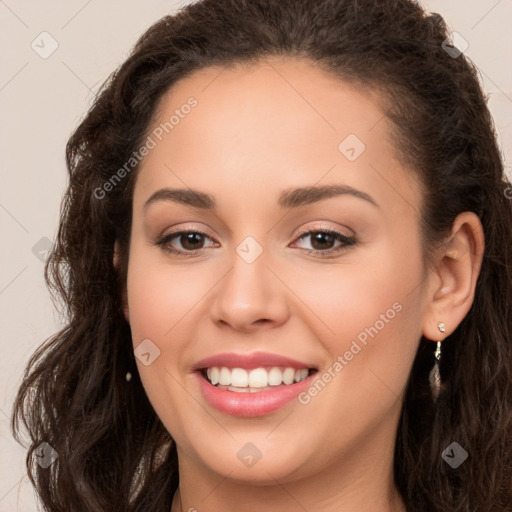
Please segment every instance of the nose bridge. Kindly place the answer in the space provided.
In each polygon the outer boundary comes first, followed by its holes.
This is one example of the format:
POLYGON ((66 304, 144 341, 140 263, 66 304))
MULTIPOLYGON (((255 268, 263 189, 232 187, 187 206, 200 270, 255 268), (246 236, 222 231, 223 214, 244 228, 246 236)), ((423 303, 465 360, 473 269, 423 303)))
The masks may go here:
POLYGON ((225 292, 236 302, 241 306, 245 303, 247 308, 251 307, 260 309, 261 305, 268 301, 271 290, 271 286, 268 280, 269 271, 267 267, 268 259, 268 251, 253 235, 247 235, 235 248, 235 253, 231 257, 232 271, 228 274, 225 292))
POLYGON ((241 328, 261 320, 276 322, 282 321, 286 315, 287 309, 285 293, 279 281, 268 267, 269 259, 268 249, 253 236, 248 234, 235 248, 235 252, 231 260, 231 269, 225 276, 217 290, 212 313, 216 320, 221 320, 232 325, 241 328))

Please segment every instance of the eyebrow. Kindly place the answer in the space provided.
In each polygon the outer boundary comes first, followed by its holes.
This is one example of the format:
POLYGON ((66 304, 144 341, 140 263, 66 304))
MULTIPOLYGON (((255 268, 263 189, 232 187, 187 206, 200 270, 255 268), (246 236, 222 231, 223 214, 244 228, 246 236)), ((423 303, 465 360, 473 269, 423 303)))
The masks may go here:
MULTIPOLYGON (((288 208, 296 208, 333 197, 347 195, 367 201, 380 210, 380 205, 368 194, 364 192, 345 185, 327 185, 325 186, 316 186, 288 189, 281 192, 278 201, 278 206, 283 209, 288 208)), ((170 201, 190 206, 201 209, 217 211, 217 204, 215 199, 212 195, 192 189, 180 189, 162 188, 153 193, 144 204, 144 211, 151 204, 157 201, 170 201)))

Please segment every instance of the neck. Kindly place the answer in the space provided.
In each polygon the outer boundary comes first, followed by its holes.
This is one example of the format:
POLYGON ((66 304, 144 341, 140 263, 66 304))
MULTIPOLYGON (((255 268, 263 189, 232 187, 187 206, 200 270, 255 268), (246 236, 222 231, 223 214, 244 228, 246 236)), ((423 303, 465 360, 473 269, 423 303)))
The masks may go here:
POLYGON ((390 489, 387 497, 383 498, 367 496, 353 496, 341 497, 334 502, 325 500, 323 504, 313 503, 308 503, 304 505, 300 502, 283 485, 281 497, 285 496, 286 508, 284 508, 275 501, 275 497, 263 490, 259 489, 254 501, 239 501, 247 506, 238 507, 231 498, 216 499, 207 505, 200 505, 200 509, 193 507, 190 503, 201 503, 210 497, 208 496, 203 500, 195 494, 193 498, 188 500, 182 500, 180 488, 175 493, 172 505, 171 512, 212 512, 218 510, 216 503, 222 502, 222 510, 228 512, 252 510, 256 507, 271 511, 280 511, 313 510, 320 512, 338 512, 342 510, 346 512, 359 512, 363 510, 375 510, 381 512, 407 512, 404 502, 395 487, 390 489), (323 507, 311 509, 311 505, 323 507))
POLYGON ((393 481, 393 464, 394 444, 382 433, 390 430, 378 427, 372 435, 365 434, 353 444, 353 449, 347 450, 335 459, 333 463, 325 466, 321 470, 301 479, 283 478, 278 480, 272 477, 272 467, 265 472, 270 476, 266 483, 255 484, 249 481, 242 481, 214 472, 209 467, 199 464, 197 458, 189 458, 178 449, 180 485, 174 497, 171 512, 216 512, 220 510, 227 512, 251 512, 257 509, 263 509, 267 512, 294 512, 298 510, 315 510, 315 512, 359 512, 363 510, 373 510, 381 512, 406 512, 406 507, 393 481))

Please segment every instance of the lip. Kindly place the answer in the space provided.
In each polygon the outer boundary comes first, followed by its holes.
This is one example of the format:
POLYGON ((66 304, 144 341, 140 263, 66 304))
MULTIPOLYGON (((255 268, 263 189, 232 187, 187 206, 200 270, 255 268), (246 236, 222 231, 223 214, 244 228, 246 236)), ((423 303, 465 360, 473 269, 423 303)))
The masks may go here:
POLYGON ((303 391, 310 386, 317 372, 315 367, 287 357, 269 353, 257 352, 250 354, 224 353, 203 359, 194 365, 195 375, 198 380, 198 384, 204 398, 209 404, 220 412, 234 416, 254 417, 269 414, 278 410, 292 401, 303 391), (209 382, 204 375, 204 370, 213 366, 222 367, 252 369, 262 367, 289 367, 297 369, 310 369, 315 370, 305 379, 299 382, 288 385, 279 385, 274 389, 252 393, 246 392, 236 392, 220 389, 209 382))
POLYGON ((237 368, 252 369, 262 367, 291 367, 297 369, 302 369, 306 368, 317 369, 316 367, 287 357, 275 354, 263 352, 257 352, 249 354, 221 353, 201 360, 193 366, 193 370, 196 371, 215 366, 220 367, 237 368))
POLYGON ((207 402, 216 409, 223 413, 235 416, 244 416, 248 417, 261 416, 272 413, 283 407, 294 399, 302 392, 311 385, 312 381, 316 374, 316 371, 310 375, 305 379, 297 383, 277 386, 274 390, 261 391, 252 393, 248 392, 236 392, 220 389, 213 385, 198 370, 195 374, 202 393, 207 402))

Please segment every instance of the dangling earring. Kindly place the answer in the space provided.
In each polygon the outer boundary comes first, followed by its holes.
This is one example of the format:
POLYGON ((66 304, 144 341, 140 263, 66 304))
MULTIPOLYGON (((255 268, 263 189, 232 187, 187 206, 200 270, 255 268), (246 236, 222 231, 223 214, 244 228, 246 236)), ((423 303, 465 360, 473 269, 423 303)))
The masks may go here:
MULTIPOLYGON (((442 340, 439 340, 434 354, 436 360, 435 361, 434 366, 430 372, 429 377, 429 381, 434 401, 436 402, 440 392, 442 386, 441 382, 441 378, 439 368, 439 362, 441 358, 441 344, 442 340)), ((443 322, 439 322, 438 327, 441 333, 445 333, 445 327, 443 322)))

